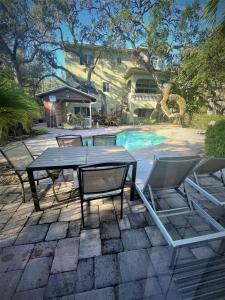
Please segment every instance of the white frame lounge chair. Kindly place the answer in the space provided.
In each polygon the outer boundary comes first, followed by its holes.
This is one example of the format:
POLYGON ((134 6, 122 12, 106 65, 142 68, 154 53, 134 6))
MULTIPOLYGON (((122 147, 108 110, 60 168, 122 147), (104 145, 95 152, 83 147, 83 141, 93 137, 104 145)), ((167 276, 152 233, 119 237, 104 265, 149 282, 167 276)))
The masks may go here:
MULTIPOLYGON (((192 178, 187 178, 186 181, 189 184, 201 194, 207 198, 210 201, 220 208, 223 207, 225 208, 225 198, 224 196, 224 201, 220 200, 215 196, 211 194, 202 186, 201 185, 200 181, 201 177, 203 177, 207 175, 212 177, 217 180, 223 183, 224 187, 225 185, 225 176, 223 172, 223 169, 225 169, 225 157, 214 157, 212 156, 205 159, 204 159, 194 168, 193 173, 194 180, 190 179, 192 178), (215 174, 215 173, 220 172, 220 177, 215 174)), ((222 213, 221 210, 220 213, 222 213)))
POLYGON ((187 246, 204 242, 225 238, 225 228, 218 223, 193 200, 189 198, 188 194, 185 190, 185 180, 196 165, 200 161, 200 157, 196 156, 187 156, 185 157, 155 157, 152 169, 144 186, 142 187, 136 183, 136 187, 137 191, 149 212, 168 244, 172 250, 172 254, 170 266, 172 267, 176 263, 177 251, 180 247, 187 246), (207 234, 195 237, 174 240, 162 222, 161 218, 174 216, 175 215, 183 215, 193 213, 197 213, 201 217, 218 232, 207 234), (187 205, 186 207, 163 210, 157 210, 156 206, 156 202, 154 198, 154 191, 161 191, 167 189, 174 189, 186 201, 187 205), (184 187, 184 191, 180 188, 183 183, 184 187), (150 197, 145 195, 149 193, 150 197))

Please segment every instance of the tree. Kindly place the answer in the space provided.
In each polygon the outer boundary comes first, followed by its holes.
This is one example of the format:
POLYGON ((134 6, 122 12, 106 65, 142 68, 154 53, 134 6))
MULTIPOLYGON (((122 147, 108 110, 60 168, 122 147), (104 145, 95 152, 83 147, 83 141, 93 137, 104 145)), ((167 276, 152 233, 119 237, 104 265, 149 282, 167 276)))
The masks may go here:
MULTIPOLYGON (((160 0, 150 1, 136 0, 132 1, 128 0, 122 0, 120 1, 115 0, 111 1, 93 1, 90 8, 97 13, 107 26, 107 32, 116 45, 125 45, 133 48, 136 59, 145 69, 151 73, 163 95, 162 99, 163 103, 162 107, 165 114, 169 117, 174 117, 166 107, 168 101, 172 99, 178 99, 174 96, 170 99, 169 95, 174 81, 181 51, 185 49, 191 45, 195 45, 205 37, 205 33, 201 26, 200 15, 200 7, 198 1, 194 1, 192 4, 188 5, 183 9, 179 8, 173 0, 160 0), (166 89, 163 85, 162 76, 162 72, 157 71, 154 65, 154 56, 162 59, 167 67, 167 74, 170 78, 169 85, 166 89)), ((182 102, 183 108, 185 105, 184 100, 179 99, 178 104, 182 102)), ((184 113, 184 109, 180 109, 180 116, 184 113)))
POLYGON ((202 18, 206 20, 208 24, 209 24, 216 28, 214 29, 217 31, 221 31, 224 36, 225 34, 225 7, 221 7, 224 5, 224 2, 220 0, 208 0, 208 1, 204 6, 202 14, 202 18), (221 16, 219 10, 220 6, 223 10, 221 14, 221 16), (218 18, 218 14, 219 16, 219 21, 218 18))
POLYGON ((42 23, 42 20, 37 12, 41 9, 44 11, 44 4, 42 9, 39 4, 39 1, 19 0, 7 1, 1 0, 0 5, 1 14, 0 17, 0 38, 1 66, 4 65, 11 68, 15 82, 22 86, 28 87, 30 84, 33 91, 43 79, 50 77, 54 77, 65 83, 58 71, 67 72, 75 78, 74 74, 58 63, 57 56, 57 52, 60 48, 53 45, 52 40, 58 41, 58 37, 51 30, 51 24, 42 23), (35 73, 35 80, 31 78, 35 73))
POLYGON ((224 46, 225 42, 225 37, 221 31, 215 31, 213 35, 197 47, 193 47, 183 52, 180 69, 178 73, 177 82, 184 94, 184 95, 188 95, 189 100, 188 106, 193 108, 193 103, 198 104, 194 107, 197 109, 204 103, 205 105, 216 113, 222 114, 225 109, 224 104, 225 86, 224 88, 225 76, 225 72, 224 68, 225 60, 225 50, 224 46))

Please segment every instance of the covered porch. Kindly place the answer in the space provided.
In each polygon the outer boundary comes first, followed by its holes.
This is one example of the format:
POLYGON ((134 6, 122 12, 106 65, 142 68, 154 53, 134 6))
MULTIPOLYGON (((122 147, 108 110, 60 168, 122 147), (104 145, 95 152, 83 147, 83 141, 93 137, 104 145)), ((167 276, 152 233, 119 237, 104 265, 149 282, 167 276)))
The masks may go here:
POLYGON ((96 98, 93 96, 77 89, 67 86, 61 87, 45 91, 36 95, 43 100, 44 110, 47 127, 61 127, 65 123, 72 123, 74 119, 74 121, 78 127, 92 128, 92 104, 96 102, 96 98))

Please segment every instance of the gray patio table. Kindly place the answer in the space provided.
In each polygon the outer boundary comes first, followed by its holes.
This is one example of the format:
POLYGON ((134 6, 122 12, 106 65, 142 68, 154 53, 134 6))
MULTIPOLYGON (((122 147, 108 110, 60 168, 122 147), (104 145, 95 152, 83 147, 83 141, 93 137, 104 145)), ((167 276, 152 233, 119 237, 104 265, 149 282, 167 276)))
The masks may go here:
POLYGON ((27 168, 28 177, 31 191, 34 203, 35 210, 40 211, 41 209, 39 204, 33 172, 41 170, 68 169, 75 169, 79 166, 87 164, 92 164, 110 162, 116 162, 127 163, 132 166, 131 188, 130 197, 130 201, 134 200, 135 185, 137 164, 136 160, 125 148, 117 146, 112 146, 108 147, 104 146, 95 146, 93 147, 63 147, 49 148, 42 153, 39 157, 30 164, 27 168))

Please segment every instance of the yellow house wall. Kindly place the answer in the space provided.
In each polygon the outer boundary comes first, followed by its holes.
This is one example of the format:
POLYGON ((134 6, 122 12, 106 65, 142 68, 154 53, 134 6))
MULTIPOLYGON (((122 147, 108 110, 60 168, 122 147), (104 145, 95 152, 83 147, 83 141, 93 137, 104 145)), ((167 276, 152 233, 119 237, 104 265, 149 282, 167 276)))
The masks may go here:
MULTIPOLYGON (((131 92, 127 88, 127 79, 124 78, 124 74, 126 73, 127 69, 137 66, 134 58, 131 52, 119 52, 109 51, 103 53, 97 64, 93 73, 92 74, 91 81, 95 82, 96 88, 102 91, 103 81, 109 82, 110 85, 109 92, 105 92, 107 104, 108 114, 111 110, 115 111, 120 107, 123 97, 127 97, 128 92, 131 92), (122 59, 122 63, 120 64, 117 63, 117 59, 118 55, 122 59)), ((85 81, 87 78, 87 70, 85 66, 80 64, 80 59, 77 57, 66 54, 66 67, 72 72, 80 79, 85 81)), ((98 54, 96 50, 87 50, 82 52, 85 54, 92 54, 95 58, 98 54)), ((100 103, 98 100, 97 103, 92 106, 100 109, 100 103)))

